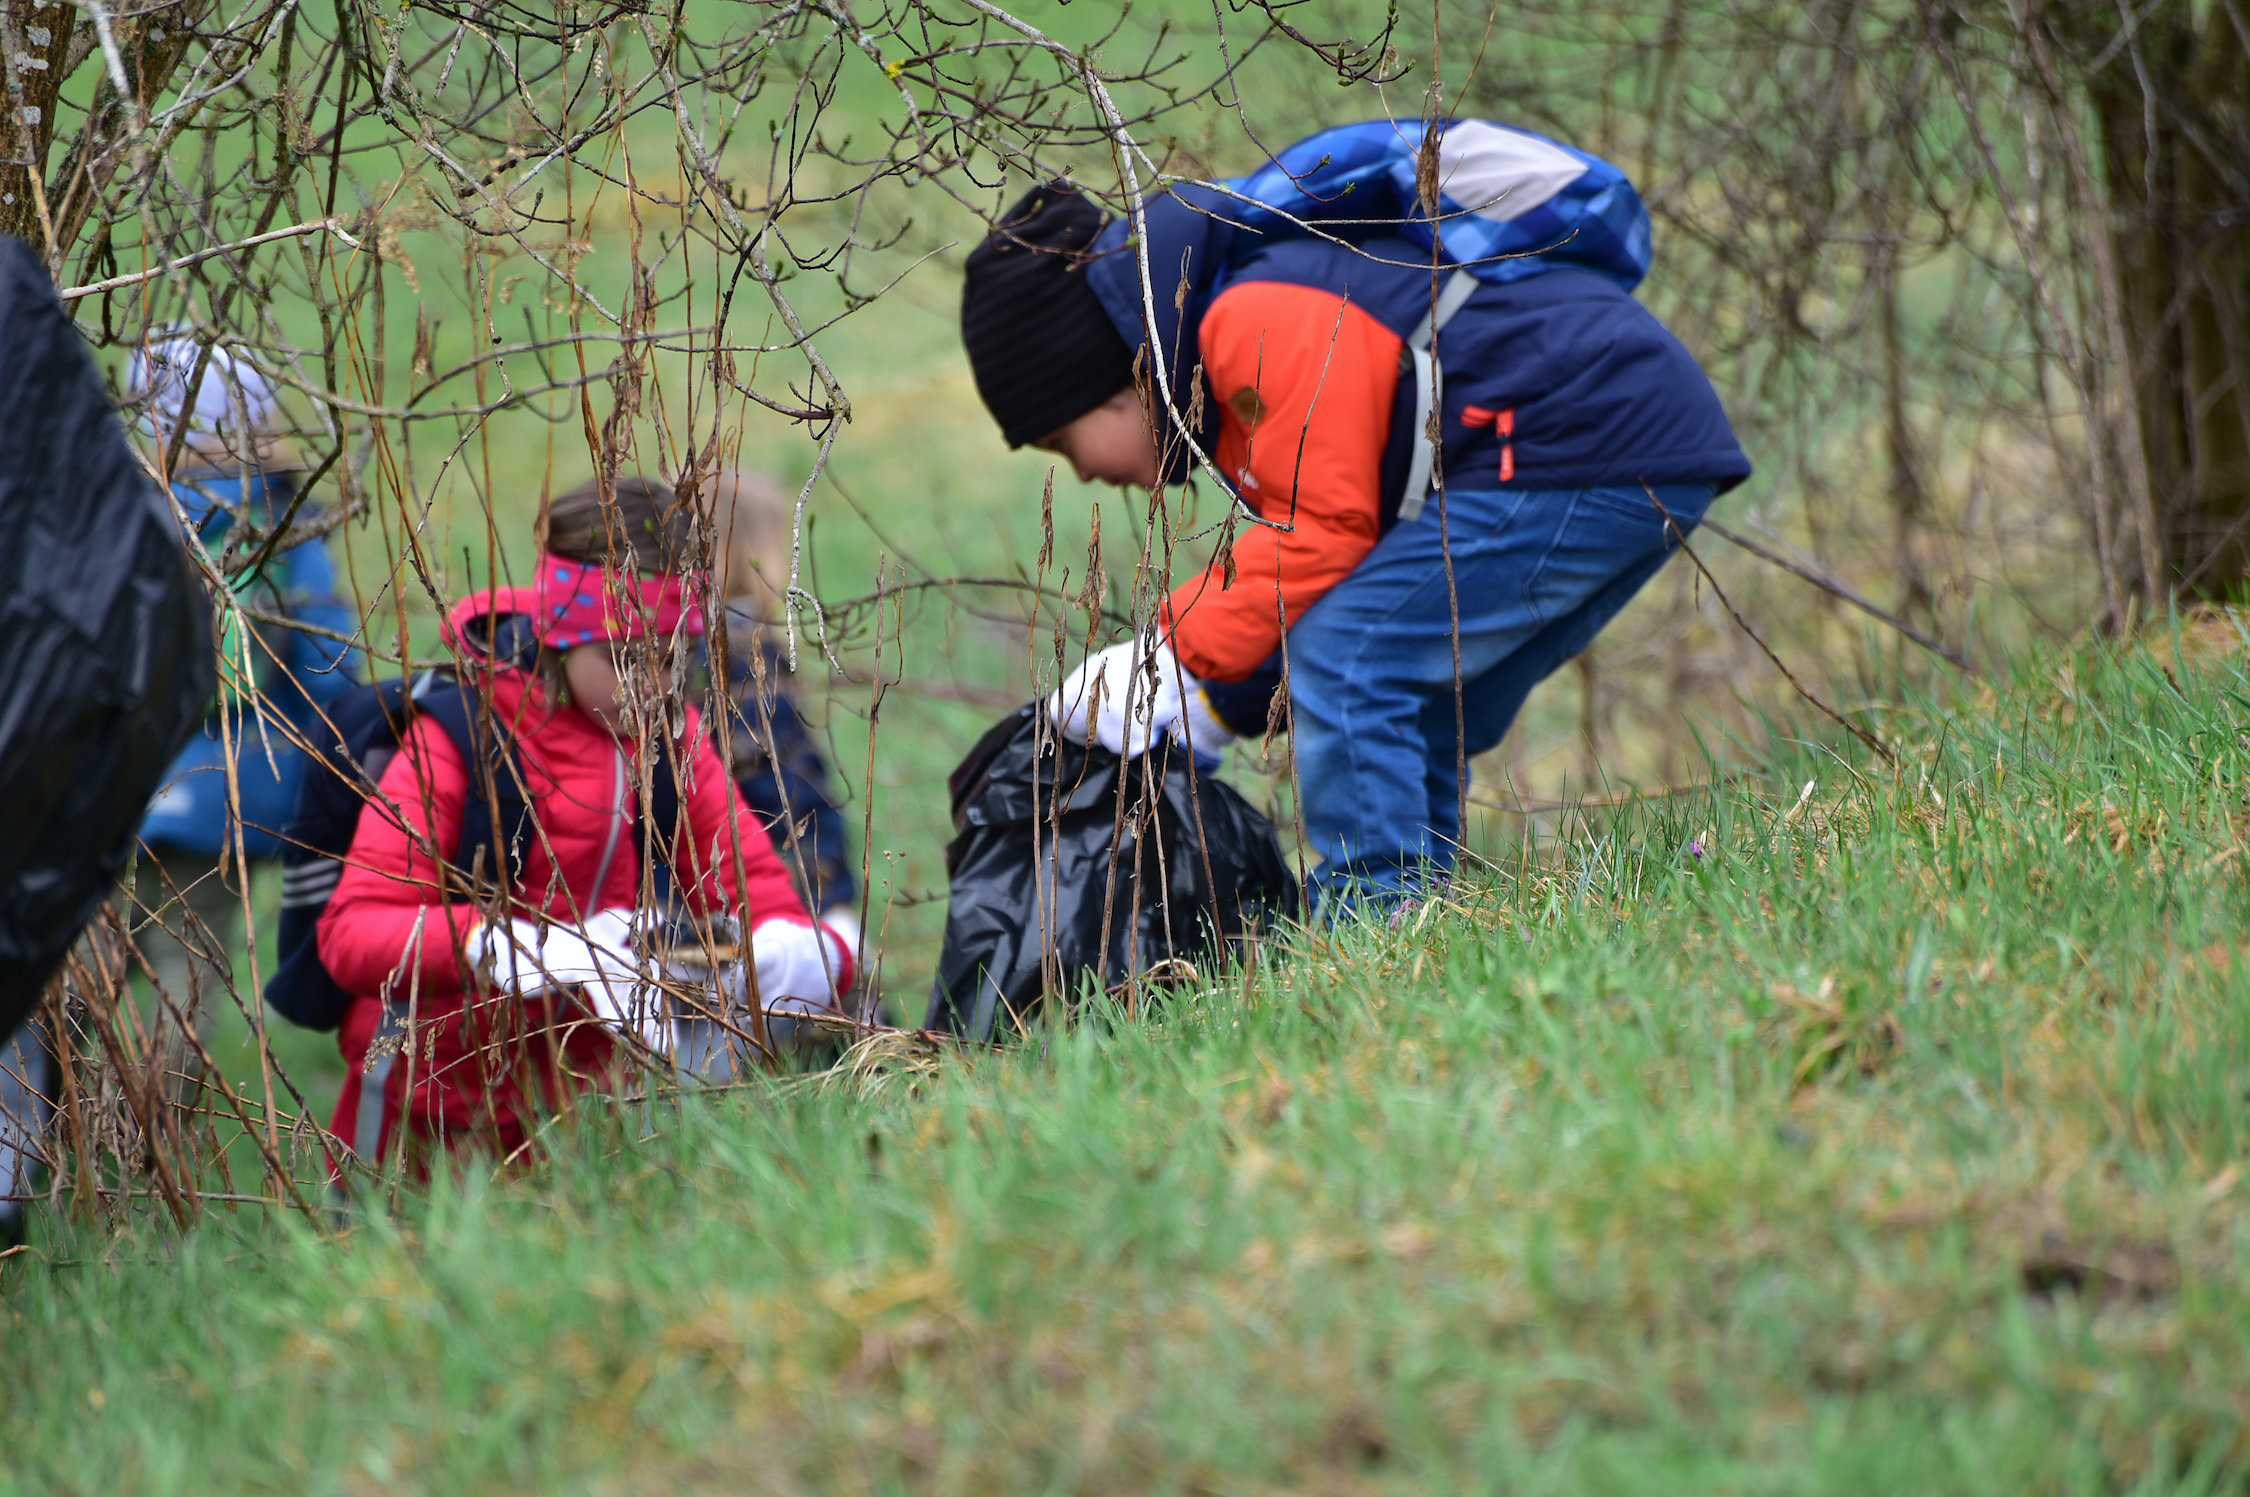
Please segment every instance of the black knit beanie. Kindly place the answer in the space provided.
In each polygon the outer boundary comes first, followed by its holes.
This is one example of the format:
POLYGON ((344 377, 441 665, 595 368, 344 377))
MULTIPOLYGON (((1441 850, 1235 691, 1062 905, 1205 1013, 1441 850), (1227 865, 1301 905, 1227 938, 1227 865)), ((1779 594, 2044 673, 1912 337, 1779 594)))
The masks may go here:
POLYGON ((1103 211, 1073 185, 1060 179, 1027 192, 967 259, 962 304, 962 338, 978 390, 1012 448, 1038 440, 1098 406, 1133 382, 1132 355, 1086 278, 1089 251, 1107 221, 1103 211))

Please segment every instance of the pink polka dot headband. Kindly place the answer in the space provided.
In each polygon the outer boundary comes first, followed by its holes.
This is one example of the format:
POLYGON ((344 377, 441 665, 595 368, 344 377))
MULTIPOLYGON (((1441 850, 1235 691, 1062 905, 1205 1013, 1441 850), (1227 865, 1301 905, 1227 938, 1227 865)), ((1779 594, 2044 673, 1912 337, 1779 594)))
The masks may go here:
POLYGON ((537 579, 531 591, 539 638, 549 646, 563 651, 587 643, 706 632, 702 609, 688 597, 685 579, 677 575, 643 576, 634 572, 608 573, 601 563, 583 563, 545 553, 539 558, 537 579))

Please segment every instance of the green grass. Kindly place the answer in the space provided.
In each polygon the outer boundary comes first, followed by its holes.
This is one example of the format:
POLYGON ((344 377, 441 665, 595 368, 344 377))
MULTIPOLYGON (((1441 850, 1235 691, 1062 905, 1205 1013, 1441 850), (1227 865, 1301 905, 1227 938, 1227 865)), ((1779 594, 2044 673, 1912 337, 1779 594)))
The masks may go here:
POLYGON ((2249 1129, 2250 953, 2237 831, 2250 764, 2250 681, 2237 625, 2212 619, 2136 649, 2033 658, 2001 689, 1943 702, 1894 687, 1895 769, 1855 747, 1794 738, 1703 797, 1628 808, 1537 862, 1492 869, 1397 924, 1343 931, 1149 1015, 1092 1020, 918 1076, 768 1086, 659 1113, 590 1108, 558 1126, 548 1162, 505 1181, 464 1173, 328 1242, 288 1217, 216 1213, 189 1236, 96 1240, 42 1218, 34 1252, 0 1265, 0 1327, 15 1371, 0 1424, 13 1489, 46 1492, 2198 1492, 2239 1489, 2250 1470, 2250 1191, 2236 1171, 2249 1129))

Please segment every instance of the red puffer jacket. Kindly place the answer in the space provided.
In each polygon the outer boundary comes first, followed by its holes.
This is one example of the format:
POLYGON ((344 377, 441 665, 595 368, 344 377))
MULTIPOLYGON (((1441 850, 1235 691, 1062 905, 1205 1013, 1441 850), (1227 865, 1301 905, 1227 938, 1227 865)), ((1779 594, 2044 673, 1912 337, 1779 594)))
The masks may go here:
MULTIPOLYGON (((487 917, 451 879, 452 901, 439 888, 430 851, 456 848, 469 784, 468 768, 442 727, 424 718, 412 726, 378 781, 384 797, 363 813, 341 878, 318 926, 320 958, 338 983, 357 996, 338 1033, 347 1073, 333 1128, 367 1162, 390 1158, 393 1126, 405 1118, 409 1160, 419 1168, 434 1151, 477 1143, 510 1155, 525 1143, 530 1113, 612 1075, 618 1058, 612 1039, 573 994, 525 998, 495 990, 472 974, 462 946, 487 917)), ((512 896, 517 916, 574 925, 600 910, 635 906, 642 885, 635 815, 636 749, 573 706, 555 704, 535 676, 502 668, 487 679, 497 720, 512 727, 536 829, 512 896)), ((734 913, 749 927, 773 918, 811 923, 761 824, 751 815, 690 708, 678 755, 682 827, 671 853, 677 891, 695 914, 734 913)))

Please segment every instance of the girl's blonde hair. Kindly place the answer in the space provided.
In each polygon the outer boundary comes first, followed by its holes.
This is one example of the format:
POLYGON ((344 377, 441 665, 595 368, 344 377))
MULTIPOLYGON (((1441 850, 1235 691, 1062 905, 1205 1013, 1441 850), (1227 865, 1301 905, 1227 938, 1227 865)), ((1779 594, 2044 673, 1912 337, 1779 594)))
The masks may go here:
POLYGON ((720 597, 743 606, 755 617, 768 622, 780 618, 788 574, 794 509, 789 496, 773 478, 750 469, 723 469, 705 482, 711 499, 716 580, 720 597))

